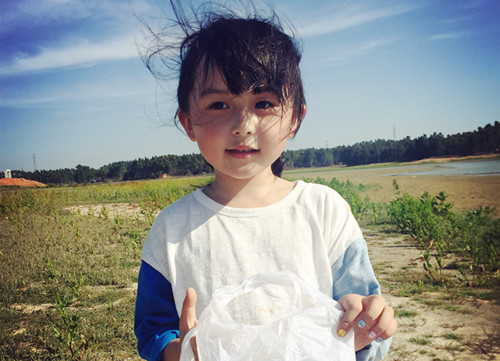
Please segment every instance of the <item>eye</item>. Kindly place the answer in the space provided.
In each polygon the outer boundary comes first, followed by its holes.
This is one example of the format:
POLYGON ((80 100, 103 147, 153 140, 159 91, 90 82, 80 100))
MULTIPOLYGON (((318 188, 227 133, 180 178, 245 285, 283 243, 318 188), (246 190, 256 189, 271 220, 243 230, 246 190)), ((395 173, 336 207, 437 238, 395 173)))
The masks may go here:
POLYGON ((227 104, 226 104, 222 102, 213 102, 209 107, 209 109, 218 110, 226 109, 228 108, 227 104))
POLYGON ((268 101, 260 101, 256 103, 255 107, 258 109, 266 109, 271 108, 275 106, 274 104, 268 101))

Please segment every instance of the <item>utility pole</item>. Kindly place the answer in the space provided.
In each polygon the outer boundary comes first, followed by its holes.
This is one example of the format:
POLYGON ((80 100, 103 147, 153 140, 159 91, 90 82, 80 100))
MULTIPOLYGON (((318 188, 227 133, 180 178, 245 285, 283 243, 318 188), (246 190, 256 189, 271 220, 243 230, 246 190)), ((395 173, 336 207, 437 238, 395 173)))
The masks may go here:
POLYGON ((396 129, 394 125, 393 126, 393 140, 396 140, 396 129))
POLYGON ((35 153, 33 153, 33 166, 35 172, 37 170, 36 159, 35 153))

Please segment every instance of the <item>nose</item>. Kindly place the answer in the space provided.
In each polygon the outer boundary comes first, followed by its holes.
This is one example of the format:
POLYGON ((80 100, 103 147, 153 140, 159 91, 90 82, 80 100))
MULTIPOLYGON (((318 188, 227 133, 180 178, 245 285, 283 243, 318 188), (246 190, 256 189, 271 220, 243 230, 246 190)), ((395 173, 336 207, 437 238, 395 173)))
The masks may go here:
POLYGON ((258 117, 254 114, 246 110, 241 110, 234 115, 234 122, 232 131, 233 135, 238 135, 242 136, 246 135, 250 135, 254 133, 256 129, 258 122, 258 117))

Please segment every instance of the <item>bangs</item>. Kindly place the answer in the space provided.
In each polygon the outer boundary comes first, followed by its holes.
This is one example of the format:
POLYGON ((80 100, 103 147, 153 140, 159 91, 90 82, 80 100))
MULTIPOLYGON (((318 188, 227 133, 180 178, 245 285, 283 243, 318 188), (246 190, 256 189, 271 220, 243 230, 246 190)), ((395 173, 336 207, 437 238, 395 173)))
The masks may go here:
POLYGON ((299 105, 304 103, 301 79, 298 65, 300 61, 300 54, 292 40, 273 24, 260 19, 230 19, 224 18, 224 21, 215 21, 208 27, 186 39, 181 49, 182 64, 178 92, 179 107, 183 110, 188 111, 187 96, 193 88, 195 78, 201 76, 202 82, 206 82, 212 70, 217 69, 223 77, 230 92, 235 95, 250 91, 258 92, 263 88, 273 93, 282 105, 290 99, 296 104, 299 99, 299 105))

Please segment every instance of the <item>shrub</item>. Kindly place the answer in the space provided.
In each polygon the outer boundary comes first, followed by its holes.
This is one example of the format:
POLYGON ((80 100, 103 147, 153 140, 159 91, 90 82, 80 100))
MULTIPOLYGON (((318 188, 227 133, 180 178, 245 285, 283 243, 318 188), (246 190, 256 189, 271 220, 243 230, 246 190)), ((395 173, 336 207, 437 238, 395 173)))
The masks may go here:
POLYGON ((463 261, 459 268, 464 280, 468 282, 467 275, 472 274, 472 284, 477 285, 492 280, 498 280, 500 265, 500 220, 491 218, 492 208, 482 208, 470 211, 463 215, 457 214, 450 210, 453 204, 446 202, 447 196, 442 190, 437 196, 432 196, 426 192, 418 199, 407 194, 400 194, 397 182, 394 180, 394 186, 399 196, 390 203, 389 214, 394 223, 401 231, 410 235, 423 250, 424 266, 427 276, 436 281, 443 281, 442 271, 444 266, 443 259, 448 252, 457 252, 463 261))
POLYGON ((494 209, 487 207, 483 207, 476 210, 469 211, 456 222, 460 230, 460 237, 457 237, 455 246, 458 251, 466 262, 459 268, 464 277, 468 274, 472 274, 472 284, 476 285, 485 283, 492 280, 498 280, 500 271, 500 219, 494 219, 490 215, 494 209))
POLYGON ((325 185, 335 190, 346 200, 349 205, 354 216, 358 221, 365 216, 370 206, 369 197, 362 198, 358 192, 365 190, 367 186, 361 185, 355 185, 348 180, 344 182, 340 181, 333 177, 329 182, 323 179, 318 177, 314 182, 315 183, 325 185))

